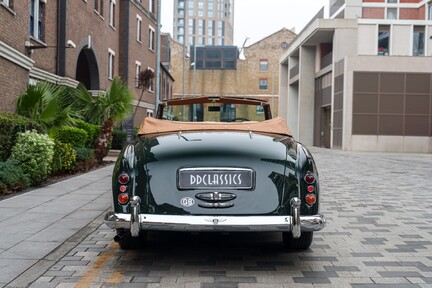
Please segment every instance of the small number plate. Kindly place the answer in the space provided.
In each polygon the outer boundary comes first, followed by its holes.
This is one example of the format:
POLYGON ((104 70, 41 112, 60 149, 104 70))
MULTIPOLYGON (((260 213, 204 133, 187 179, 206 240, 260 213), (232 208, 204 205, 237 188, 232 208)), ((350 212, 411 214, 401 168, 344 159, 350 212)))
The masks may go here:
POLYGON ((221 189, 240 189, 249 190, 254 187, 254 174, 252 169, 238 168, 184 168, 178 170, 178 188, 182 190, 191 189, 210 189, 214 188, 221 189))

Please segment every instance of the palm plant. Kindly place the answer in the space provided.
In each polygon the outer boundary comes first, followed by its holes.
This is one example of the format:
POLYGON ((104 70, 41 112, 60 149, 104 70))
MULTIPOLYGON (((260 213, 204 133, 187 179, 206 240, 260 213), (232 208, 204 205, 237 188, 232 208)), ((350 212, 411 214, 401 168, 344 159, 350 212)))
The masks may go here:
POLYGON ((25 93, 19 96, 17 101, 16 108, 17 114, 30 118, 41 125, 48 133, 51 129, 60 127, 71 123, 74 112, 68 104, 67 99, 67 95, 65 87, 48 82, 41 81, 36 83, 36 85, 29 85, 25 93))
POLYGON ((76 91, 74 99, 74 107, 83 115, 84 119, 90 123, 103 126, 95 145, 95 154, 97 162, 102 162, 103 157, 107 155, 108 150, 108 145, 112 136, 113 128, 116 122, 120 122, 126 120, 132 114, 132 105, 134 98, 133 94, 122 80, 118 78, 114 78, 108 91, 99 95, 95 98, 86 90, 84 86, 80 85, 76 91))

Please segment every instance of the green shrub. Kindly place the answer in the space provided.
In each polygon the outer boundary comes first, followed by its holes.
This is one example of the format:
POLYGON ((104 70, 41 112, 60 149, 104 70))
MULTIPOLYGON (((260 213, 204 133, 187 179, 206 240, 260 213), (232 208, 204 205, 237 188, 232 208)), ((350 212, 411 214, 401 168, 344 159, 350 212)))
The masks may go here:
POLYGON ((55 139, 54 154, 52 165, 52 174, 58 174, 59 172, 70 171, 74 169, 74 167, 76 159, 76 152, 71 144, 63 143, 55 139))
POLYGON ((4 194, 10 191, 15 191, 22 190, 30 186, 30 181, 29 177, 25 174, 23 172, 18 161, 13 160, 9 160, 5 162, 0 162, 0 194, 4 194))
POLYGON ((114 149, 120 150, 126 145, 127 141, 127 132, 119 129, 113 129, 112 136, 111 148, 114 149))
POLYGON ((64 126, 64 127, 54 130, 51 134, 52 138, 60 142, 70 144, 74 147, 78 147, 80 148, 85 147, 87 139, 88 136, 86 131, 82 129, 74 127, 68 126, 64 126))
POLYGON ((30 179, 32 185, 37 185, 44 182, 50 174, 51 167, 54 151, 54 141, 45 134, 39 134, 34 131, 28 131, 19 134, 15 145, 12 149, 12 153, 10 159, 18 161, 24 173, 27 174, 30 179))
POLYGON ((16 114, 6 113, 0 113, 0 161, 6 161, 9 157, 11 153, 12 148, 15 144, 18 133, 24 132, 27 130, 35 130, 39 132, 44 132, 43 127, 29 119, 22 116, 16 114))
POLYGON ((87 170, 93 167, 96 163, 95 154, 93 149, 87 148, 73 148, 76 152, 76 170, 78 171, 87 170))
POLYGON ((82 129, 86 131, 88 136, 87 139, 86 143, 84 147, 89 148, 93 148, 95 142, 99 135, 101 130, 100 126, 88 123, 82 120, 75 120, 75 127, 82 129))

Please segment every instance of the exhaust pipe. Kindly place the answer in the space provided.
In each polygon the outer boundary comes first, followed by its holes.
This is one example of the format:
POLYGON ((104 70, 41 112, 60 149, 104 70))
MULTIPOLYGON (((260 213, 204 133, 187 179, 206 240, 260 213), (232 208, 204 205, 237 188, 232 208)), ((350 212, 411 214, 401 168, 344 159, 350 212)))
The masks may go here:
POLYGON ((122 230, 119 231, 116 236, 114 236, 113 240, 118 243, 119 242, 126 236, 127 236, 128 232, 124 232, 126 231, 122 229, 122 230))

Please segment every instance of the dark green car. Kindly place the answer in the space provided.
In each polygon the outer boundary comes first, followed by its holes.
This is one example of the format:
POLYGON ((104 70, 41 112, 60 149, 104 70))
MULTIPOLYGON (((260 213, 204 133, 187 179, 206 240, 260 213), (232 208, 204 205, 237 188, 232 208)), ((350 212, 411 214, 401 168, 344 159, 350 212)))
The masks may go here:
POLYGON ((123 249, 139 247, 145 242, 146 232, 154 230, 175 231, 277 231, 283 233, 283 243, 287 249, 306 249, 311 245, 314 231, 321 230, 325 225, 325 218, 319 212, 319 188, 318 173, 314 160, 307 148, 293 139, 284 119, 280 118, 272 119, 269 104, 263 100, 226 97, 198 97, 165 101, 159 105, 156 118, 146 118, 139 131, 138 141, 124 148, 116 162, 113 174, 113 212, 109 212, 105 218, 106 224, 117 231, 115 239, 123 249))

